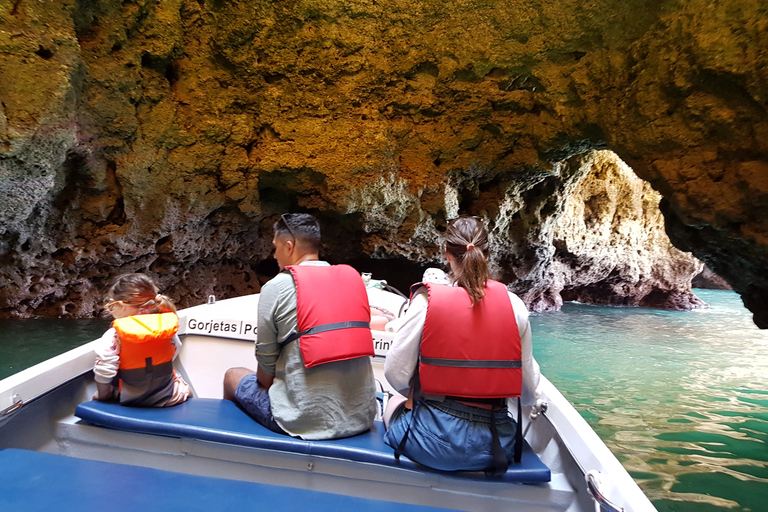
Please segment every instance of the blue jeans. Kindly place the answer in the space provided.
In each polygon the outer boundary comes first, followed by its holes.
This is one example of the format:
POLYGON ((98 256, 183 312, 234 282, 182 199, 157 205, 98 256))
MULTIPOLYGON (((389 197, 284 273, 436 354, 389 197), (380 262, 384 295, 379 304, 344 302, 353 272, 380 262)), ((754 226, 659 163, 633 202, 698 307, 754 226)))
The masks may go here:
POLYGON ((501 444, 508 460, 513 460, 516 424, 508 415, 506 410, 495 412, 468 406, 449 400, 443 402, 419 400, 415 405, 413 410, 406 410, 391 422, 383 440, 392 448, 398 447, 410 425, 410 430, 402 453, 412 460, 426 466, 440 470, 453 471, 457 470, 474 471, 486 470, 493 465, 491 424, 490 415, 494 415, 501 444))
POLYGON ((277 423, 272 415, 270 398, 268 390, 260 385, 257 379, 257 375, 254 373, 247 375, 240 380, 235 392, 235 400, 245 412, 260 424, 277 433, 288 435, 277 423))

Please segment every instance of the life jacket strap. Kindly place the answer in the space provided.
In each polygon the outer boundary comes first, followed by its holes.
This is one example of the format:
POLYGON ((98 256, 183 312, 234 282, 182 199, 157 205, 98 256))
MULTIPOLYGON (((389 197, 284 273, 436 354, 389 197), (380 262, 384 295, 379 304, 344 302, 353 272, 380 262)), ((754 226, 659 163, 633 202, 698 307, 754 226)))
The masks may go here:
POLYGON ((509 462, 501 445, 496 424, 495 416, 493 411, 490 411, 490 428, 492 436, 491 445, 491 450, 493 461, 491 466, 485 470, 486 477, 495 477, 503 475, 508 470, 509 462))
POLYGON ((328 331, 352 328, 363 328, 370 329, 370 323, 365 321, 344 321, 318 325, 310 328, 303 331, 294 333, 288 336, 278 344, 282 347, 281 348, 296 340, 302 336, 320 333, 328 331))
MULTIPOLYGON (((485 471, 486 477, 497 477, 503 475, 508 470, 509 462, 501 445, 493 410, 490 413, 490 428, 492 436, 491 445, 491 449, 493 460, 492 465, 485 471)), ((522 412, 521 399, 518 397, 518 419, 516 426, 514 450, 513 459, 516 464, 521 462, 523 438, 522 433, 522 412)))
POLYGON ((415 378, 414 376, 415 385, 413 389, 412 398, 413 407, 411 411, 411 415, 405 432, 403 437, 396 448, 394 448, 394 456, 396 461, 399 462, 401 454, 403 454, 405 450, 406 444, 410 431, 413 422, 416 414, 417 409, 421 402, 423 397, 423 395, 418 377, 418 366, 417 371, 415 378))
POLYGON ((396 448, 394 448, 394 456, 396 461, 399 462, 400 456, 404 453, 406 444, 414 418, 416 414, 417 407, 420 405, 421 399, 415 400, 414 399, 413 408, 411 412, 411 416, 407 427, 403 437, 396 448))
POLYGON ((454 359, 432 358, 420 355, 419 359, 421 363, 436 366, 470 368, 522 368, 522 360, 474 360, 454 359))
POLYGON ((515 438, 514 457, 514 463, 520 463, 522 454, 523 444, 523 430, 522 425, 523 417, 522 412, 521 397, 518 397, 518 404, 517 425, 515 438))

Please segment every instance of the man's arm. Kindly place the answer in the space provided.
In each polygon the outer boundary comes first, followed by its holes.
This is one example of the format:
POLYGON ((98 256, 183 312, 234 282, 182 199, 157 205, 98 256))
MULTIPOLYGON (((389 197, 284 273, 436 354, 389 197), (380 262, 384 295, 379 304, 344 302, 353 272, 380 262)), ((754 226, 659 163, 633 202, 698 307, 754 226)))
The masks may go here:
POLYGON ((261 366, 257 366, 257 375, 258 383, 263 387, 267 389, 271 386, 274 380, 274 375, 270 375, 263 371, 261 366))
POLYGON ((276 363, 282 348, 278 342, 277 311, 282 288, 281 283, 283 276, 279 275, 263 286, 259 299, 257 339, 256 343, 257 375, 258 381, 263 387, 268 388, 273 384, 276 369, 276 363))

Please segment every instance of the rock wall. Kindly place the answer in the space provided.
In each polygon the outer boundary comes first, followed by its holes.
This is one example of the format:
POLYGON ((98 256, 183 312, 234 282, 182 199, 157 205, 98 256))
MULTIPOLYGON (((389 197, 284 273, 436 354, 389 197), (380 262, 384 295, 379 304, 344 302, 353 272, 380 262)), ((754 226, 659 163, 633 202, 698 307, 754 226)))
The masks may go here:
POLYGON ((498 252, 497 269, 539 310, 558 306, 560 282, 549 275, 557 251, 551 243, 568 195, 586 172, 591 149, 611 148, 663 196, 661 206, 673 244, 693 253, 732 284, 763 327, 768 326, 768 283, 762 272, 768 250, 766 157, 767 31, 761 6, 745 0, 729 0, 712 5, 704 0, 546 3, 492 0, 458 2, 382 0, 333 1, 101 0, 0 1, 0 315, 95 315, 108 279, 124 271, 150 271, 181 305, 201 302, 209 292, 220 296, 257 291, 269 252, 272 221, 284 210, 317 212, 327 230, 326 254, 338 261, 392 260, 413 271, 438 257, 437 236, 448 218, 459 211, 488 217, 498 252), (535 284, 547 277, 545 290, 535 284))
POLYGON ((692 278, 701 272, 704 265, 689 253, 683 253, 672 245, 664 230, 664 222, 659 209, 660 195, 635 175, 629 167, 608 150, 596 153, 589 172, 578 184, 569 197, 565 213, 557 222, 553 237, 555 251, 552 268, 554 276, 553 292, 561 295, 564 300, 574 300, 585 303, 643 306, 671 309, 691 309, 705 304, 691 292, 692 278))
POLYGON ((695 288, 709 289, 726 290, 732 290, 732 287, 724 279, 713 272, 705 265, 700 273, 692 278, 691 285, 695 288))

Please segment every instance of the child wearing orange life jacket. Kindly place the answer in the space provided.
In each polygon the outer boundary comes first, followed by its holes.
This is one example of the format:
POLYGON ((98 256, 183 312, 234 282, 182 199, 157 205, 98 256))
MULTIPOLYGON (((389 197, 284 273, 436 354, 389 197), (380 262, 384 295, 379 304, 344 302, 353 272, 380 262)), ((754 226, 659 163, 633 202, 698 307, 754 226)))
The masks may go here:
POLYGON ((154 282, 147 275, 134 273, 121 275, 117 278, 107 294, 106 308, 114 318, 111 328, 103 335, 95 351, 97 358, 94 368, 94 377, 98 390, 94 398, 100 400, 118 400, 122 405, 145 407, 168 407, 184 402, 191 396, 190 386, 173 369, 173 362, 182 344, 176 333, 178 329, 178 319, 175 306, 169 298, 160 294, 154 282))

